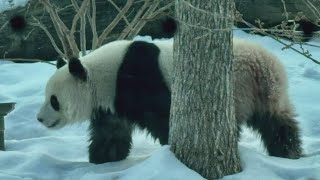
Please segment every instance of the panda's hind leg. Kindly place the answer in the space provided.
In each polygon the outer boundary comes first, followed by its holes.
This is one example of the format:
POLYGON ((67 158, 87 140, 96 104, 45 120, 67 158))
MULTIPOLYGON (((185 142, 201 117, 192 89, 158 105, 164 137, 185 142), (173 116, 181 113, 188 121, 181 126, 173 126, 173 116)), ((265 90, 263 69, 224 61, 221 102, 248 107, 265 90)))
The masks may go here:
POLYGON ((300 133, 297 123, 292 114, 285 111, 282 112, 272 113, 266 113, 260 114, 256 113, 251 120, 247 122, 249 126, 256 130, 261 134, 261 138, 270 156, 274 156, 287 158, 294 159, 301 157, 302 150, 301 146, 300 133))
POLYGON ((89 163, 99 164, 107 162, 117 161, 125 159, 129 154, 132 142, 132 136, 131 138, 132 130, 132 125, 125 120, 117 118, 117 115, 113 115, 110 111, 106 111, 99 108, 93 114, 90 123, 90 135, 89 156, 89 163))

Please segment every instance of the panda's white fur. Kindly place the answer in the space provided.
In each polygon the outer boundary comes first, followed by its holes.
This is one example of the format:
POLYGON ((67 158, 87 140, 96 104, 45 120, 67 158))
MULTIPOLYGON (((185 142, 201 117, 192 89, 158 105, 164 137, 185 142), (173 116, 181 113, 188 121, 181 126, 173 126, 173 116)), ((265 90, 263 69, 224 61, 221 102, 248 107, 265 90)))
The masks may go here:
MULTIPOLYGON (((234 39, 234 64, 233 68, 234 78, 234 95, 236 110, 236 118, 239 124, 246 123, 261 133, 266 146, 270 146, 268 151, 272 155, 293 158, 298 158, 301 153, 299 134, 299 130, 294 119, 294 112, 287 93, 287 77, 283 66, 276 57, 259 45, 244 40, 234 39), (272 138, 285 138, 275 146, 271 144, 272 138), (270 128, 275 131, 268 131, 268 127, 263 127, 271 123, 270 128), (293 144, 287 143, 288 138, 293 140, 293 144), (282 148, 281 146, 290 146, 288 150, 282 148), (273 134, 283 130, 279 136, 273 134), (277 150, 279 145, 281 150, 277 150)), ((112 114, 117 114, 116 110, 114 106, 117 76, 119 68, 123 62, 124 57, 132 41, 121 40, 109 43, 103 46, 91 53, 81 58, 81 63, 86 70, 87 74, 87 81, 81 81, 69 72, 68 65, 58 69, 48 82, 46 89, 46 96, 45 101, 38 115, 38 119, 40 119, 45 126, 52 128, 60 128, 67 124, 92 118, 92 110, 97 107, 101 107, 104 111, 110 110, 112 114), (56 95, 60 101, 61 111, 54 111, 50 104, 50 95, 56 95)), ((158 61, 160 69, 169 90, 172 84, 173 60, 173 41, 156 41, 152 43, 160 50, 158 61)), ((101 161, 107 161, 118 160, 116 159, 107 159, 101 161)))

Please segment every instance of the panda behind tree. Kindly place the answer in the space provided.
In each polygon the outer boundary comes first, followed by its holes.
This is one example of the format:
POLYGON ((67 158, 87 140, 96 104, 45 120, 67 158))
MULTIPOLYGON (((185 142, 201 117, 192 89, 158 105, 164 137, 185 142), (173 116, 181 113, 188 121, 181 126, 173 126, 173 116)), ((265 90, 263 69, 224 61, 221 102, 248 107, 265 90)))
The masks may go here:
MULTIPOLYGON (((90 119, 90 128, 89 161, 97 164, 125 159, 128 155, 131 147, 132 139, 131 135, 132 129, 136 126, 146 130, 163 145, 168 143, 169 120, 171 97, 171 91, 173 64, 173 41, 156 41, 152 43, 140 41, 130 41, 122 40, 109 43, 81 58, 71 58, 68 64, 58 69, 49 80, 46 87, 45 100, 37 117, 40 122, 48 128, 57 129, 69 124, 90 119)), ((300 157, 302 152, 300 134, 293 108, 288 97, 287 86, 287 78, 284 68, 277 58, 269 52, 258 45, 244 40, 234 39, 234 64, 233 68, 234 78, 234 95, 236 115, 239 129, 241 124, 245 124, 260 133, 263 142, 269 154, 275 156, 295 159, 300 157)))

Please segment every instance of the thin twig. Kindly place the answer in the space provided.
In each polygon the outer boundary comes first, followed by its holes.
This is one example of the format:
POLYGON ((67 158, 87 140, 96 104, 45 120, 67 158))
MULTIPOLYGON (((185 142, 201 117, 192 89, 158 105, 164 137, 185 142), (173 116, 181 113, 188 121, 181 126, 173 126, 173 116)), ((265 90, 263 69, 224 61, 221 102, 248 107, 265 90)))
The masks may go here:
POLYGON ((320 13, 319 9, 316 8, 315 5, 308 0, 305 0, 301 2, 304 2, 307 6, 313 13, 316 17, 318 19, 320 19, 320 13))
MULTIPOLYGON (((92 50, 95 50, 97 48, 98 42, 98 38, 100 37, 98 37, 96 22, 96 1, 94 0, 91 1, 92 7, 92 13, 91 18, 87 18, 90 20, 91 20, 91 28, 93 37, 92 40, 92 50)), ((88 13, 87 13, 88 15, 90 14, 88 13)))
POLYGON ((39 0, 46 8, 51 18, 53 23, 56 28, 57 33, 58 32, 60 31, 62 35, 62 43, 65 43, 65 52, 68 58, 69 57, 77 57, 80 51, 75 41, 74 36, 63 22, 57 13, 56 9, 53 7, 49 0, 39 0))
POLYGON ((156 18, 158 16, 163 12, 171 7, 176 3, 174 2, 172 2, 166 5, 161 8, 157 9, 153 14, 151 18, 152 19, 156 18))
POLYGON ((284 12, 285 18, 286 16, 286 21, 290 20, 289 19, 289 15, 286 8, 285 0, 281 0, 282 4, 283 4, 284 12))
POLYGON ((7 21, 1 26, 0 31, 1 32, 4 28, 4 27, 8 25, 9 21, 7 21))
POLYGON ((79 10, 79 7, 76 1, 75 0, 71 0, 71 2, 76 12, 80 11, 79 10))
POLYGON ((57 12, 60 12, 69 8, 74 5, 70 4, 62 8, 57 9, 57 12))
POLYGON ((295 48, 290 45, 287 44, 282 41, 277 37, 271 34, 261 30, 250 23, 246 21, 241 17, 239 18, 238 16, 238 20, 242 21, 241 22, 254 29, 254 31, 261 33, 265 35, 268 35, 270 37, 283 45, 284 45, 285 50, 286 49, 290 49, 306 57, 312 61, 317 64, 320 64, 320 62, 319 61, 315 59, 310 56, 307 55, 303 52, 301 52, 295 48))
POLYGON ((150 4, 150 1, 148 0, 144 0, 144 4, 142 6, 136 14, 134 18, 131 22, 130 25, 125 28, 122 32, 118 38, 118 40, 125 39, 130 32, 131 30, 132 32, 133 27, 137 24, 143 13, 150 4))
POLYGON ((66 39, 61 29, 58 24, 51 15, 53 13, 49 10, 51 9, 49 8, 47 2, 44 0, 40 0, 40 4, 41 2, 45 7, 50 16, 52 21, 58 37, 59 38, 61 43, 63 47, 64 53, 67 53, 68 49, 67 51, 68 48, 67 47, 68 45, 66 43, 66 39), (50 11, 52 13, 50 15, 50 11))
POLYGON ((32 29, 31 30, 26 36, 24 36, 23 40, 26 41, 30 36, 35 29, 34 28, 32 29))
POLYGON ((152 17, 152 14, 155 10, 159 4, 159 2, 152 4, 145 13, 140 20, 134 27, 130 33, 129 34, 127 38, 129 39, 133 39, 133 37, 135 37, 146 23, 146 21, 151 15, 152 17))
POLYGON ((109 27, 105 28, 101 35, 99 36, 98 43, 97 42, 98 46, 98 48, 102 44, 106 37, 114 28, 119 22, 127 11, 128 11, 131 6, 132 6, 133 0, 128 0, 126 4, 121 11, 108 26, 109 27))
POLYGON ((52 36, 46 27, 38 20, 34 17, 32 15, 33 19, 38 23, 34 23, 30 22, 30 25, 36 26, 41 28, 45 33, 48 37, 50 39, 51 43, 53 46, 56 52, 62 57, 66 57, 61 51, 55 42, 54 38, 52 36))
POLYGON ((83 14, 83 16, 81 18, 80 33, 80 43, 82 56, 85 56, 86 54, 86 27, 85 29, 86 23, 85 14, 83 14))
MULTIPOLYGON (((116 10, 117 10, 120 14, 121 10, 112 0, 108 0, 109 3, 113 5, 116 10)), ((122 16, 123 19, 126 23, 128 26, 130 24, 127 18, 125 17, 127 16, 122 16)))
MULTIPOLYGON (((89 5, 87 9, 88 9, 86 14, 89 22, 90 26, 92 26, 92 20, 90 14, 90 6, 89 8, 90 4, 89 2, 89 5)), ((75 0, 71 0, 72 4, 74 7, 76 12, 80 11, 79 10, 79 7, 76 1, 75 0)))
POLYGON ((74 17, 72 22, 71 33, 72 35, 75 32, 77 23, 80 18, 86 13, 86 10, 89 4, 90 0, 84 0, 81 5, 78 11, 74 17))
MULTIPOLYGON (((80 9, 76 1, 75 0, 71 0, 72 4, 76 11, 77 12, 78 12, 75 16, 77 15, 81 16, 80 19, 80 43, 81 55, 84 56, 86 55, 86 22, 86 15, 87 15, 90 8, 90 0, 86 3, 88 3, 86 7, 84 10, 80 10, 80 9), (80 11, 82 11, 80 15, 79 13, 80 11)), ((74 34, 75 28, 72 32, 70 33, 74 34)), ((74 17, 73 22, 75 21, 75 17, 74 17)), ((84 4, 83 5, 82 3, 82 9, 84 4)), ((82 2, 84 3, 86 2, 82 2)))

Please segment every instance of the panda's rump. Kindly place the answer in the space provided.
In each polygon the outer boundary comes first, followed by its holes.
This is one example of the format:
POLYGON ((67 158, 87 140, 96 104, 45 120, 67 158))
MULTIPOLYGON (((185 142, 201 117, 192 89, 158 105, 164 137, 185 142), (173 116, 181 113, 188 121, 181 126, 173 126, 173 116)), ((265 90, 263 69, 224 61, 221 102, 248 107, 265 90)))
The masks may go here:
POLYGON ((291 111, 291 107, 287 93, 287 83, 285 69, 278 59, 269 52, 258 45, 240 41, 235 43, 234 54, 235 61, 234 62, 234 77, 235 83, 234 90, 234 94, 236 106, 236 114, 238 121, 245 121, 251 117, 255 113, 273 113, 277 111, 291 111))

